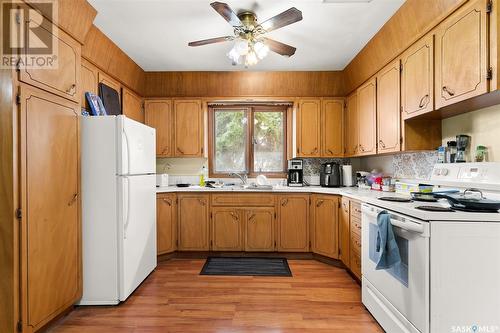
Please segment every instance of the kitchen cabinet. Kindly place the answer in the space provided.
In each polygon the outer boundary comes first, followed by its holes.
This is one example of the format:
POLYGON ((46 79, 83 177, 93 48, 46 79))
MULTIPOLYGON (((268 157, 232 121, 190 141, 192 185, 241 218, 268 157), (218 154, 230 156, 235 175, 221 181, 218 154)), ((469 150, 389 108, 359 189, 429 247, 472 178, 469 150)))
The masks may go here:
POLYGON ((80 145, 79 104, 33 87, 21 84, 20 89, 20 176, 22 217, 20 223, 20 244, 21 270, 20 288, 23 331, 35 331, 63 312, 82 296, 81 260, 80 145))
POLYGON ((317 99, 299 100, 296 118, 297 148, 297 157, 319 157, 320 155, 321 136, 320 132, 321 110, 321 100, 317 99))
POLYGON ((350 261, 349 266, 352 273, 359 279, 361 279, 361 203, 351 199, 350 204, 350 222, 350 242, 349 246, 350 256, 350 261))
POLYGON ((174 100, 173 104, 174 116, 174 155, 177 157, 202 157, 204 152, 204 116, 201 101, 199 100, 174 100))
POLYGON ((346 267, 350 267, 350 213, 350 198, 342 196, 341 201, 341 206, 339 216, 339 258, 346 267))
POLYGON ((429 34, 410 47, 401 57, 401 82, 402 118, 407 119, 430 112, 434 110, 434 34, 429 34))
POLYGON ((465 5, 451 15, 439 25, 436 31, 435 74, 435 88, 436 108, 438 109, 488 92, 488 33, 487 24, 488 18, 486 0, 477 0, 465 5))
POLYGON ((129 118, 139 122, 143 123, 145 122, 143 102, 142 98, 127 88, 123 87, 122 90, 122 113, 129 118))
POLYGON ((355 156, 371 155, 376 154, 377 145, 376 143, 377 136, 376 129, 377 125, 376 118, 376 78, 372 78, 357 89, 357 93, 358 131, 359 134, 358 139, 358 151, 355 156))
POLYGON ((377 96, 376 101, 377 105, 376 109, 377 117, 377 136, 378 140, 377 153, 391 153, 401 151, 401 136, 400 97, 400 61, 398 59, 387 66, 377 74, 377 96))
POLYGON ((239 251, 243 250, 242 240, 243 224, 240 212, 236 208, 226 207, 213 207, 211 211, 212 230, 211 245, 211 249, 214 251, 239 251))
POLYGON ((144 104, 145 112, 145 124, 156 129, 156 153, 157 157, 168 157, 173 156, 172 141, 173 137, 172 132, 173 123, 172 100, 146 100, 144 104))
POLYGON ((355 156, 359 149, 359 134, 358 125, 359 121, 358 117, 357 100, 357 96, 356 92, 355 92, 348 96, 346 102, 345 141, 345 154, 348 156, 355 156))
POLYGON ((120 82, 114 79, 108 75, 101 71, 99 71, 98 74, 98 79, 99 83, 102 83, 115 90, 118 94, 118 95, 120 102, 122 98, 121 95, 121 86, 120 82))
POLYGON ((321 135, 321 157, 340 157, 344 155, 344 133, 343 129, 344 119, 344 99, 323 99, 321 103, 321 119, 320 123, 321 135))
POLYGON ((177 211, 176 194, 158 194, 157 197, 157 254, 160 255, 173 252, 176 250, 177 236, 177 211))
POLYGON ((209 199, 207 194, 178 194, 178 249, 182 251, 208 251, 210 247, 209 240, 210 237, 209 232, 209 199))
POLYGON ((311 198, 312 202, 311 208, 312 212, 311 231, 311 236, 312 252, 336 259, 338 258, 338 227, 339 205, 339 198, 331 195, 318 195, 314 194, 311 198))
POLYGON ((257 207, 255 208, 245 210, 244 214, 245 218, 245 225, 244 250, 250 252, 271 252, 275 250, 275 211, 274 207, 269 207, 261 208, 257 207))
POLYGON ((93 65, 84 59, 82 57, 81 64, 81 107, 86 109, 90 113, 90 107, 86 99, 85 93, 90 92, 98 95, 98 69, 93 65))
POLYGON ((309 196, 306 194, 299 194, 295 195, 282 195, 278 197, 278 223, 277 246, 278 251, 289 252, 308 252, 310 247, 309 240, 309 196))
POLYGON ((227 206, 250 207, 274 207, 275 203, 275 196, 270 193, 230 193, 232 194, 224 193, 220 193, 216 194, 211 194, 211 202, 212 206, 227 206))
MULTIPOLYGON (((57 63, 54 63, 54 68, 48 69, 43 67, 39 68, 35 66, 27 66, 22 61, 19 70, 19 77, 20 81, 40 88, 51 93, 71 100, 78 103, 80 99, 80 81, 81 59, 81 45, 67 34, 59 29, 53 24, 46 20, 39 24, 30 17, 30 20, 26 21, 25 31, 30 31, 29 24, 34 24, 38 26, 37 31, 39 38, 43 38, 46 40, 54 40, 53 44, 57 49, 57 63)), ((23 54, 23 57, 30 58, 31 54, 23 54)))

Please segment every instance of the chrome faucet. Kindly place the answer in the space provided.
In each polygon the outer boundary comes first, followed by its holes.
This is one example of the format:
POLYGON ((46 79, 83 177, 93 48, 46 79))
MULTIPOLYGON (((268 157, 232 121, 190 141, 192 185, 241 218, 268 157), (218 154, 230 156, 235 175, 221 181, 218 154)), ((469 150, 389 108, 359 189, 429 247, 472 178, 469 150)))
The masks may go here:
POLYGON ((242 182, 242 184, 246 185, 247 183, 248 177, 246 173, 239 174, 239 173, 238 173, 233 172, 229 173, 230 178, 231 176, 235 176, 239 178, 242 182))

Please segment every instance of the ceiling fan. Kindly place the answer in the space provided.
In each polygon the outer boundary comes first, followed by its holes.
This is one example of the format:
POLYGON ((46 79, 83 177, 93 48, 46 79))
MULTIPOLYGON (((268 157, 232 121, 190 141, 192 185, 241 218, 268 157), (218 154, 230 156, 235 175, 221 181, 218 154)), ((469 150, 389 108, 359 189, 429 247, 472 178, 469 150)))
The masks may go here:
POLYGON ((270 50, 283 56, 289 57, 295 54, 296 48, 263 36, 264 34, 302 20, 302 12, 294 7, 287 10, 259 24, 255 13, 251 11, 242 11, 237 14, 230 8, 228 4, 220 2, 214 2, 210 4, 234 29, 234 36, 226 36, 196 41, 187 44, 193 47, 216 43, 231 41, 236 41, 234 46, 227 55, 231 60, 233 65, 243 64, 247 67, 255 64, 266 56, 270 50))

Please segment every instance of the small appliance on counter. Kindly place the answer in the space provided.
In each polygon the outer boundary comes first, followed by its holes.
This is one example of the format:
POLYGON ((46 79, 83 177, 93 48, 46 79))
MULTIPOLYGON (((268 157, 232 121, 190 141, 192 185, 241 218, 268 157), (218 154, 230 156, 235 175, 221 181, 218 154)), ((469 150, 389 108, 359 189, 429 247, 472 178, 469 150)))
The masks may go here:
POLYGON ((156 187, 165 187, 169 185, 169 179, 168 174, 156 174, 156 187))
POLYGON ((288 170, 287 185, 291 187, 302 187, 303 185, 303 160, 299 159, 293 159, 288 161, 288 170))
POLYGON ((320 185, 323 187, 338 187, 342 186, 342 175, 341 166, 337 163, 332 162, 328 162, 321 165, 320 174, 320 185))
POLYGON ((463 163, 467 162, 467 150, 469 146, 471 138, 470 136, 466 135, 457 135, 456 137, 457 153, 455 161, 457 163, 463 163))

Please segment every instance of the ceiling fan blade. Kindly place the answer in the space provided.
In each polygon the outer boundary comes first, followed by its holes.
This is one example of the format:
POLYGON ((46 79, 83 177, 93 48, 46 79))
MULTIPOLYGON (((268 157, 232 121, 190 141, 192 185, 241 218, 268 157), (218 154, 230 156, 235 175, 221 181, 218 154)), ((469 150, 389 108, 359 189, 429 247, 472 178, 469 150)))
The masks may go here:
POLYGON ((228 4, 220 2, 214 2, 210 4, 212 8, 213 8, 230 24, 234 27, 240 26, 244 25, 242 23, 234 11, 230 8, 228 4))
POLYGON ((271 18, 260 24, 261 27, 267 32, 269 32, 302 20, 302 12, 296 8, 293 7, 271 18))
POLYGON ((264 43, 268 46, 270 50, 283 56, 285 56, 289 57, 295 54, 296 48, 286 44, 267 38, 263 38, 264 43))
POLYGON ((224 42, 234 40, 234 37, 232 36, 226 36, 222 37, 212 38, 209 39, 201 40, 188 43, 188 46, 193 46, 191 47, 199 46, 216 43, 224 42))

